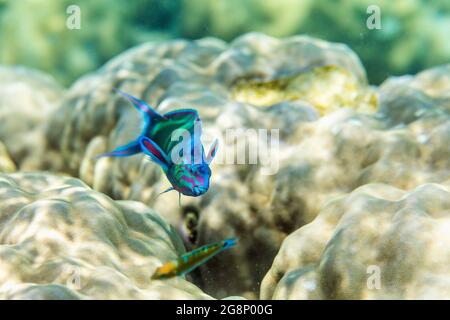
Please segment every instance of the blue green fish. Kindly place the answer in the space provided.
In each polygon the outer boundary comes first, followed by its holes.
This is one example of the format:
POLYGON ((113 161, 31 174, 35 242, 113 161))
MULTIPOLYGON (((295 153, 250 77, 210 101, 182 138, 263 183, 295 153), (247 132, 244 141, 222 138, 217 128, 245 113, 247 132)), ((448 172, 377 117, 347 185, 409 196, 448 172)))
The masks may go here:
POLYGON ((169 112, 161 115, 143 101, 124 92, 116 90, 127 98, 142 114, 144 118, 144 126, 140 135, 134 140, 109 152, 102 154, 97 157, 122 157, 131 156, 142 152, 151 160, 158 164, 162 168, 172 186, 162 193, 175 190, 184 195, 196 197, 202 195, 208 191, 210 182, 211 172, 209 165, 213 159, 218 149, 218 140, 214 141, 209 151, 206 155, 200 140, 201 130, 201 121, 196 110, 192 109, 182 109, 169 112), (175 131, 183 128, 189 139, 184 145, 188 148, 180 148, 180 141, 173 138, 175 131), (171 152, 181 149, 182 156, 179 152, 171 152), (175 153, 177 159, 172 159, 175 153))

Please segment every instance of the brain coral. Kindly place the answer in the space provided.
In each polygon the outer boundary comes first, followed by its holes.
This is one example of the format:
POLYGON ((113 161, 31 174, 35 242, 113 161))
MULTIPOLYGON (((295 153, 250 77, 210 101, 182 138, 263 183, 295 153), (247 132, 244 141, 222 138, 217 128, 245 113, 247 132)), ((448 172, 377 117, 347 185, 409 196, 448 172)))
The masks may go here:
POLYGON ((130 201, 114 201, 106 196, 91 189, 78 179, 42 173, 0 174, 0 299, 211 299, 195 286, 181 278, 162 282, 149 280, 158 265, 183 253, 184 249, 181 241, 176 232, 158 215, 141 203, 130 201))
POLYGON ((450 262, 450 181, 445 184, 423 184, 408 192, 384 184, 369 184, 359 188, 347 195, 338 197, 327 202, 313 221, 290 235, 285 240, 262 284, 261 298, 289 299, 450 299, 450 275, 448 266, 450 262))
POLYGON ((18 66, 11 67, 0 66, 0 139, 4 144, 12 160, 19 170, 59 169, 57 152, 53 153, 45 147, 47 147, 44 124, 55 110, 56 104, 61 98, 64 92, 61 86, 56 83, 51 76, 38 71, 18 66))

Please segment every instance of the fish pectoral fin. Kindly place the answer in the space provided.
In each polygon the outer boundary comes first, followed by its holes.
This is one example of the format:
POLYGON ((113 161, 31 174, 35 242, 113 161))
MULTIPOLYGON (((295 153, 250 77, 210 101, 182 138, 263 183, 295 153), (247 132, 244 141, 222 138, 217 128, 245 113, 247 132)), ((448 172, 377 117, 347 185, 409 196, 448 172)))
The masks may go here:
POLYGON ((144 153, 150 157, 150 159, 160 165, 165 172, 166 172, 170 164, 170 162, 169 158, 166 154, 155 142, 148 138, 144 136, 140 136, 139 141, 140 145, 144 153))
POLYGON ((95 160, 104 157, 122 157, 129 156, 142 152, 142 149, 140 144, 138 140, 135 140, 123 146, 121 146, 110 152, 105 153, 98 155, 94 158, 95 160))

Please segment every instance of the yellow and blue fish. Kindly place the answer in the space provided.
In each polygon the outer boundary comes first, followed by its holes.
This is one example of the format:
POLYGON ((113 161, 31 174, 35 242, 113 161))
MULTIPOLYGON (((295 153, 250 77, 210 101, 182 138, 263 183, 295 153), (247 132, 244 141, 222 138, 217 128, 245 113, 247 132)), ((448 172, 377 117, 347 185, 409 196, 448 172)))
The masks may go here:
POLYGON ((210 259, 214 256, 223 251, 236 245, 237 239, 228 239, 216 243, 208 244, 187 253, 183 255, 177 259, 168 262, 157 269, 152 277, 153 280, 162 279, 166 279, 172 277, 183 275, 191 271, 204 263, 210 259))

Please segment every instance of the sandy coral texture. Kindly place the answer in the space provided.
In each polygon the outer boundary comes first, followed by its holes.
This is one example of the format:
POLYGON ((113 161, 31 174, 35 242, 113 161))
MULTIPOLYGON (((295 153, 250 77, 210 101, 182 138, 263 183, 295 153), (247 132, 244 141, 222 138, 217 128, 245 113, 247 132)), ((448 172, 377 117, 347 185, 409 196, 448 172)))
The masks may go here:
POLYGON ((114 201, 102 194, 94 191, 77 179, 38 173, 0 175, 0 299, 80 299, 84 298, 105 299, 206 299, 210 298, 197 287, 181 278, 165 282, 149 280, 156 267, 182 253, 184 249, 180 239, 171 227, 153 211, 141 203, 129 201, 114 201))

